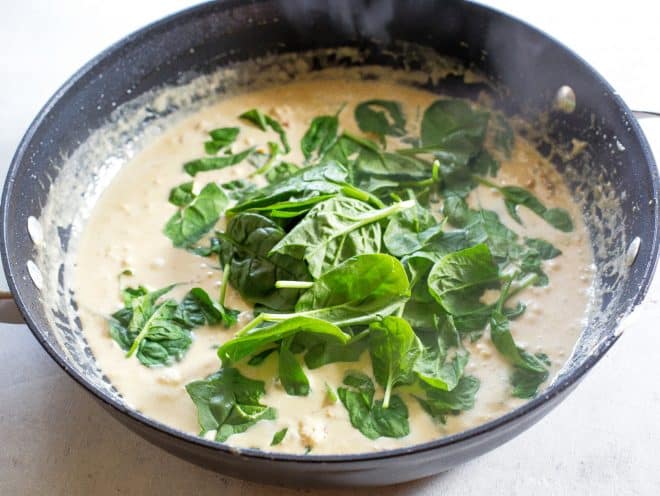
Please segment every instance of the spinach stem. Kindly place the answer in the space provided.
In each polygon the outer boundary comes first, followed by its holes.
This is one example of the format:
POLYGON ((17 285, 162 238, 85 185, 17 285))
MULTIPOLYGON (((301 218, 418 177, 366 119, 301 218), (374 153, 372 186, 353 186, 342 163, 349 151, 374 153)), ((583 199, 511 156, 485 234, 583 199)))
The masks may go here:
POLYGON ((347 183, 342 183, 341 192, 347 196, 366 202, 377 208, 384 208, 386 205, 379 199, 374 195, 370 193, 355 187, 347 183))
POLYGON ((386 386, 382 405, 384 409, 388 408, 390 400, 392 387, 392 375, 390 372, 388 379, 387 385, 386 386))
POLYGON ((486 186, 499 190, 501 190, 501 187, 495 183, 483 177, 476 175, 473 174, 471 177, 476 181, 486 186))
POLYGON ((414 181, 400 182, 398 186, 405 187, 424 187, 431 186, 440 180, 439 171, 439 160, 434 160, 432 167, 432 176, 426 179, 418 181, 414 181))
POLYGON ((524 279, 521 283, 517 285, 510 291, 506 297, 507 301, 514 297, 525 289, 537 282, 539 278, 538 274, 531 274, 524 279))
POLYGON ((219 297, 219 301, 220 305, 224 307, 226 295, 226 291, 228 283, 230 272, 230 268, 231 268, 230 264, 225 264, 223 268, 223 275, 220 288, 219 297))
POLYGON ((279 289, 307 289, 313 287, 313 282, 307 281, 277 280, 274 286, 279 289))

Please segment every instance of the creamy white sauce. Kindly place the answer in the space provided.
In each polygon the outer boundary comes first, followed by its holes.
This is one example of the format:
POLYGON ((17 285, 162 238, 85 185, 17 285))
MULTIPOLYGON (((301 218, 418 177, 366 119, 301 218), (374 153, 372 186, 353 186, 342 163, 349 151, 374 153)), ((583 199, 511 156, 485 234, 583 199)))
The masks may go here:
MULTIPOLYGON (((145 368, 134 357, 128 360, 109 334, 105 317, 122 306, 119 293, 120 286, 143 284, 153 289, 180 282, 171 294, 179 300, 192 286, 200 286, 215 295, 222 276, 215 259, 205 259, 174 247, 161 229, 176 209, 166 201, 172 187, 191 179, 182 169, 183 162, 203 156, 203 144, 210 129, 226 126, 242 126, 234 151, 276 140, 278 136, 246 125, 236 117, 249 108, 257 107, 278 118, 285 126, 293 149, 287 160, 302 163, 298 145, 312 118, 321 114, 333 114, 345 104, 340 119, 342 128, 358 134, 352 111, 356 103, 373 98, 395 99, 403 103, 409 122, 416 120, 437 95, 401 85, 378 81, 327 80, 292 83, 228 98, 186 119, 157 138, 119 172, 96 204, 81 239, 75 277, 75 292, 85 336, 102 370, 131 406, 160 421, 189 433, 199 432, 195 408, 184 388, 185 384, 215 372, 221 366, 214 349, 251 318, 250 308, 231 287, 227 293, 227 305, 244 311, 237 327, 229 330, 220 327, 195 329, 193 344, 181 362, 169 368, 145 368), (133 275, 118 279, 119 272, 130 267, 133 275)), ((381 438, 371 441, 351 426, 342 403, 327 404, 325 382, 335 387, 340 385, 346 370, 357 369, 372 372, 368 352, 356 363, 335 363, 307 372, 312 388, 308 397, 287 396, 276 380, 276 362, 273 354, 259 367, 241 367, 243 374, 266 382, 266 393, 262 402, 278 410, 278 420, 260 422, 244 433, 230 437, 227 444, 302 454, 309 445, 317 455, 375 451, 411 445, 470 428, 508 412, 525 401, 510 396, 509 367, 493 347, 486 333, 477 343, 466 343, 471 355, 466 372, 482 381, 473 410, 449 417, 445 425, 438 424, 407 396, 411 434, 401 439, 381 438), (269 447, 274 433, 287 426, 288 434, 279 446, 269 447)), ((470 203, 497 211, 503 223, 521 235, 546 239, 564 252, 561 256, 543 265, 551 280, 548 287, 527 289, 519 297, 528 307, 524 315, 510 324, 517 343, 532 352, 543 351, 552 360, 551 377, 556 374, 570 354, 581 331, 586 314, 593 274, 591 249, 579 209, 573 202, 560 177, 524 140, 517 138, 511 160, 505 161, 496 180, 502 184, 514 184, 529 188, 547 205, 569 209, 576 228, 571 234, 555 230, 526 209, 519 209, 524 228, 507 216, 500 194, 483 187, 471 194, 470 203)), ((230 168, 198 174, 194 181, 197 189, 211 181, 224 182, 249 175, 254 168, 246 162, 230 168)))

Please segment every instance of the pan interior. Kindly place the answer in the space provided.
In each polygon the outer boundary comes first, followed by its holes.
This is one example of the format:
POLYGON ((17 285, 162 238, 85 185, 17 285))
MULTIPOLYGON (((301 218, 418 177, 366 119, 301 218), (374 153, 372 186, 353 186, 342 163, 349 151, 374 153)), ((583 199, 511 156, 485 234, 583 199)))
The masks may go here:
POLYGON ((106 123, 96 131, 70 155, 62 158, 38 220, 43 232, 43 241, 35 246, 33 260, 43 279, 41 301, 50 329, 45 338, 52 342, 64 361, 87 379, 95 388, 119 402, 124 401, 98 367, 83 335, 73 291, 73 275, 80 235, 94 203, 119 169, 147 143, 169 126, 200 108, 226 95, 296 79, 349 77, 363 79, 386 77, 400 82, 450 94, 489 102, 519 116, 525 133, 560 170, 582 210, 590 233, 597 273, 587 324, 573 352, 555 382, 559 381, 584 362, 599 345, 614 336, 614 323, 630 310, 631 303, 624 300, 623 284, 628 276, 626 252, 630 240, 624 228, 627 218, 622 202, 626 193, 616 186, 612 170, 606 162, 597 159, 598 154, 594 147, 614 147, 625 161, 625 149, 621 150, 621 138, 598 128, 598 120, 589 132, 602 138, 599 142, 586 144, 581 139, 562 128, 560 114, 553 110, 553 98, 545 98, 545 104, 532 108, 521 105, 513 108, 505 102, 510 96, 507 89, 484 75, 430 49, 410 44, 399 44, 382 66, 370 63, 372 56, 368 49, 344 48, 275 55, 234 64, 208 74, 182 73, 177 84, 155 88, 118 107, 108 118, 106 123))

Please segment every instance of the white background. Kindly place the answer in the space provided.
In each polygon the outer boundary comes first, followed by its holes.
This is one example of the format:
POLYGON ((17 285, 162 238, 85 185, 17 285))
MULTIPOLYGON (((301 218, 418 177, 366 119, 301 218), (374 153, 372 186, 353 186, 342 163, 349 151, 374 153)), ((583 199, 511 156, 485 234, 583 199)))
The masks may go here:
MULTIPOLYGON (((504 446, 447 474, 405 485, 362 492, 382 495, 509 495, 554 494, 597 495, 660 494, 660 323, 660 280, 658 276, 644 305, 638 310, 639 322, 625 333, 613 349, 564 403, 530 430, 504 446)), ((166 495, 171 494, 258 494, 287 495, 303 493, 240 482, 199 468, 154 448, 116 422, 56 366, 40 348, 25 326, 0 325, 0 495, 47 494, 51 495, 106 494, 166 495)), ((38 109, 71 73, 106 46, 145 24, 191 4, 185 0, 133 1, 34 0, 30 1, 0 0, 0 174, 2 178, 19 140, 38 109)), ((501 0, 487 2, 539 27, 572 48, 603 74, 633 108, 660 111, 660 14, 656 2, 637 0, 618 2, 556 0, 541 2, 501 0)), ((642 123, 656 156, 660 158, 660 119, 642 123)), ((309 491, 305 494, 331 494, 331 491, 309 491)))

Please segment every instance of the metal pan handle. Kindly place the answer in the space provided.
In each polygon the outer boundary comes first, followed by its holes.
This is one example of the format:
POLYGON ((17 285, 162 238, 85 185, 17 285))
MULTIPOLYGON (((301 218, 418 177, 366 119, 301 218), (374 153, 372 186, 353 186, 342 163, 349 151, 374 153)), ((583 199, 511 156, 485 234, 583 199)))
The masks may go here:
POLYGON ((660 118, 660 112, 651 111, 639 110, 632 110, 633 115, 638 119, 649 118, 660 118))
POLYGON ((0 291, 0 323, 19 324, 23 324, 24 320, 14 301, 12 294, 5 291, 0 291))

